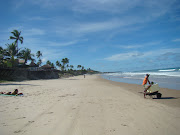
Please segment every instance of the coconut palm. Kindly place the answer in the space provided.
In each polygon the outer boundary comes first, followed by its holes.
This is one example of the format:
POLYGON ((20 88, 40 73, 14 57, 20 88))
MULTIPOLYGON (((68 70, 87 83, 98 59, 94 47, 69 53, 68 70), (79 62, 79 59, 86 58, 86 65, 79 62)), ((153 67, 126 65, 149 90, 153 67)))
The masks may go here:
POLYGON ((56 66, 60 67, 59 68, 59 70, 62 66, 60 62, 58 61, 56 61, 56 66))
POLYGON ((6 49, 2 49, 4 48, 0 46, 0 57, 3 58, 9 55, 8 54, 8 53, 6 49))
POLYGON ((65 64, 69 63, 69 59, 67 58, 63 58, 61 62, 62 62, 65 67, 65 64))
POLYGON ((19 40, 22 45, 23 41, 23 37, 19 35, 21 35, 21 30, 19 33, 18 30, 13 30, 15 31, 11 32, 13 35, 14 36, 10 36, 10 40, 11 39, 15 40, 15 44, 17 45, 17 51, 18 49, 18 42, 19 40))
POLYGON ((3 49, 0 45, 0 55, 2 53, 3 49))
POLYGON ((17 56, 18 56, 18 52, 17 45, 14 43, 10 44, 6 44, 7 48, 6 51, 7 51, 7 55, 11 57, 14 56, 12 57, 17 56))
POLYGON ((35 54, 31 54, 31 50, 27 48, 23 49, 25 50, 21 50, 19 56, 20 54, 20 58, 23 58, 25 60, 24 64, 26 64, 28 60, 35 60, 33 59, 34 55, 35 54))
POLYGON ((72 65, 70 65, 70 68, 73 69, 75 67, 72 65))
POLYGON ((40 65, 42 64, 42 60, 41 59, 42 53, 39 51, 37 51, 36 55, 38 59, 39 59, 37 64, 40 65))
POLYGON ((63 67, 62 65, 63 68, 64 66, 63 71, 66 66, 65 65, 69 63, 69 59, 67 58, 63 58, 61 62, 63 63, 63 67))
POLYGON ((37 63, 37 65, 41 66, 40 65, 42 64, 42 60, 40 58, 37 63))
POLYGON ((60 62, 58 61, 56 61, 56 66, 58 66, 59 68, 60 62))
POLYGON ((77 65, 77 68, 81 68, 82 66, 81 65, 77 65))
POLYGON ((45 63, 48 65, 51 65, 51 62, 49 60, 45 63))
POLYGON ((5 52, 3 52, 6 59, 10 59, 8 61, 13 65, 11 65, 13 68, 16 62, 15 61, 15 57, 19 56, 18 49, 17 50, 17 45, 14 43, 10 44, 6 44, 7 48, 3 51, 5 52))
POLYGON ((0 66, 4 65, 4 59, 5 55, 5 51, 0 45, 0 66))
POLYGON ((40 58, 42 55, 43 54, 39 51, 38 50, 36 54, 37 58, 40 58))
POLYGON ((49 66, 54 67, 54 63, 50 63, 52 64, 49 66))

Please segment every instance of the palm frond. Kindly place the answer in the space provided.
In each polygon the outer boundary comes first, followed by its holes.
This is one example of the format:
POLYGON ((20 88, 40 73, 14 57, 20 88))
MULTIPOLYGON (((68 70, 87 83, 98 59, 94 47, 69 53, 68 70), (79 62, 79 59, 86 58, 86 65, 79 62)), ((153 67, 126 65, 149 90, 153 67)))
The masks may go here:
POLYGON ((11 36, 10 35, 10 39, 17 39, 15 37, 11 36))

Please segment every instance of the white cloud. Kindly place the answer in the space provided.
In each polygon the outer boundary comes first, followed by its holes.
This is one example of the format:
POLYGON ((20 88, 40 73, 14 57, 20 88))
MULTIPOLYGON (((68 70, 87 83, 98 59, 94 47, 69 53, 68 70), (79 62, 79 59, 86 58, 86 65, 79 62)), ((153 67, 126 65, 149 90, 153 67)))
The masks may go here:
POLYGON ((39 16, 35 16, 31 17, 25 17, 23 18, 29 21, 41 21, 50 20, 50 18, 47 18, 39 16))
POLYGON ((45 34, 45 30, 44 30, 37 28, 26 28, 23 26, 16 26, 8 28, 7 32, 8 30, 8 34, 9 33, 13 31, 13 30, 17 30, 22 32, 20 33, 24 36, 28 36, 39 35, 44 35, 45 34))
POLYGON ((8 33, 12 32, 14 30, 22 31, 23 30, 23 26, 19 26, 21 25, 17 26, 9 27, 7 31, 6 32, 8 31, 8 33))
POLYGON ((56 47, 68 46, 76 44, 78 41, 74 41, 64 42, 60 43, 62 42, 57 42, 49 41, 46 43, 50 46, 58 46, 56 47))
POLYGON ((117 61, 130 59, 138 57, 144 55, 143 53, 137 52, 130 52, 126 53, 116 54, 109 57, 105 58, 105 60, 112 61, 117 61))
POLYGON ((174 42, 180 42, 180 38, 172 40, 174 42))
POLYGON ((163 57, 167 54, 176 54, 180 52, 180 48, 174 48, 172 49, 161 49, 149 51, 143 52, 131 52, 125 53, 115 54, 109 57, 105 58, 104 59, 104 60, 113 61, 118 61, 127 60, 131 60, 135 58, 138 59, 136 58, 141 58, 146 59, 144 58, 159 57, 163 57))
POLYGON ((143 43, 138 44, 124 45, 116 45, 116 47, 126 49, 134 49, 146 47, 150 47, 151 45, 151 47, 156 45, 157 46, 162 42, 160 41, 155 41, 157 42, 153 42, 143 43))
POLYGON ((45 35, 45 30, 34 28, 30 28, 32 29, 25 29, 23 32, 25 36, 29 36, 40 35, 45 35))
MULTIPOLYGON (((56 33, 61 35, 62 36, 70 35, 81 36, 87 34, 95 33, 97 32, 112 31, 110 32, 120 31, 121 29, 125 31, 130 31, 130 29, 134 29, 135 28, 134 25, 136 24, 140 24, 145 22, 148 21, 148 18, 144 18, 142 21, 139 17, 124 17, 120 19, 109 19, 104 21, 100 21, 82 22, 68 22, 67 20, 68 23, 60 25, 55 25, 54 29, 56 32, 56 33), (127 29, 127 30, 124 29, 128 28, 127 29)), ((142 28, 143 27, 138 27, 138 29, 142 28)), ((136 29, 137 31, 137 26, 136 29)))
POLYGON ((42 8, 54 10, 62 9, 62 8, 70 10, 73 10, 74 12, 85 13, 93 13, 98 11, 110 13, 122 14, 128 11, 129 12, 133 13, 133 15, 142 14, 140 15, 144 14, 144 18, 146 16, 154 17, 152 16, 160 16, 164 14, 169 11, 169 9, 176 0, 152 0, 148 1, 140 0, 95 0, 74 0, 70 1, 64 0, 26 0, 16 0, 13 2, 13 6, 14 4, 16 8, 20 8, 20 7, 25 5, 28 4, 36 5, 42 8), (143 13, 142 11, 143 9, 143 13))
POLYGON ((169 9, 171 6, 176 0, 170 0, 172 1, 166 0, 152 0, 148 1, 140 0, 102 0, 75 0, 73 3, 72 9, 77 12, 86 13, 93 13, 98 11, 107 12, 113 13, 122 14, 128 11, 129 12, 134 15, 140 15, 152 17, 157 17, 162 15, 169 11, 169 9))

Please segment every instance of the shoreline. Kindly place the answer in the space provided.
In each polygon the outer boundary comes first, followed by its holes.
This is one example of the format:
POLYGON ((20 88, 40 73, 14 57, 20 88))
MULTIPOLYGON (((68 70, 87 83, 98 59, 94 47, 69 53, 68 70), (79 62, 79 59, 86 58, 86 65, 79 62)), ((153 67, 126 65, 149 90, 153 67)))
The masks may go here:
MULTIPOLYGON (((166 76, 165 78, 165 76, 161 78, 162 77, 156 77, 152 75, 150 75, 150 81, 154 80, 152 81, 156 83, 157 81, 158 83, 160 88, 165 88, 169 89, 180 90, 180 78, 178 77, 170 76, 166 76)), ((126 75, 128 76, 124 75, 125 76, 127 77, 116 76, 103 74, 102 75, 101 74, 102 78, 113 81, 127 83, 132 84, 136 84, 141 85, 143 81, 144 77, 143 74, 140 78, 140 76, 138 76, 133 79, 133 77, 126 75)))
MULTIPOLYGON (((153 101, 164 104, 169 106, 176 107, 180 107, 180 90, 171 89, 165 88, 160 88, 160 93, 162 94, 162 98, 160 99, 155 99, 157 98, 152 99, 153 101)), ((118 86, 127 90, 143 98, 143 92, 144 90, 142 85, 134 84, 126 83, 122 82, 118 82, 110 80, 104 78, 99 75, 99 79, 108 83, 118 86)), ((151 99, 149 98, 151 97, 147 96, 146 95, 147 99, 151 99)))

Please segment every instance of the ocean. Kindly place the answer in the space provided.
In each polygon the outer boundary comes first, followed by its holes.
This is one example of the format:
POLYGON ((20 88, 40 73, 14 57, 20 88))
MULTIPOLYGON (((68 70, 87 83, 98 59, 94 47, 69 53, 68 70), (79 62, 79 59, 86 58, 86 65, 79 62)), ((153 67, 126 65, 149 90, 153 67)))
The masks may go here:
POLYGON ((106 73, 105 73, 101 76, 105 79, 118 82, 121 82, 133 84, 137 84, 141 85, 146 74, 150 74, 149 80, 159 84, 160 87, 165 88, 180 90, 180 67, 176 68, 162 69, 149 70, 143 71, 125 72, 106 73))

